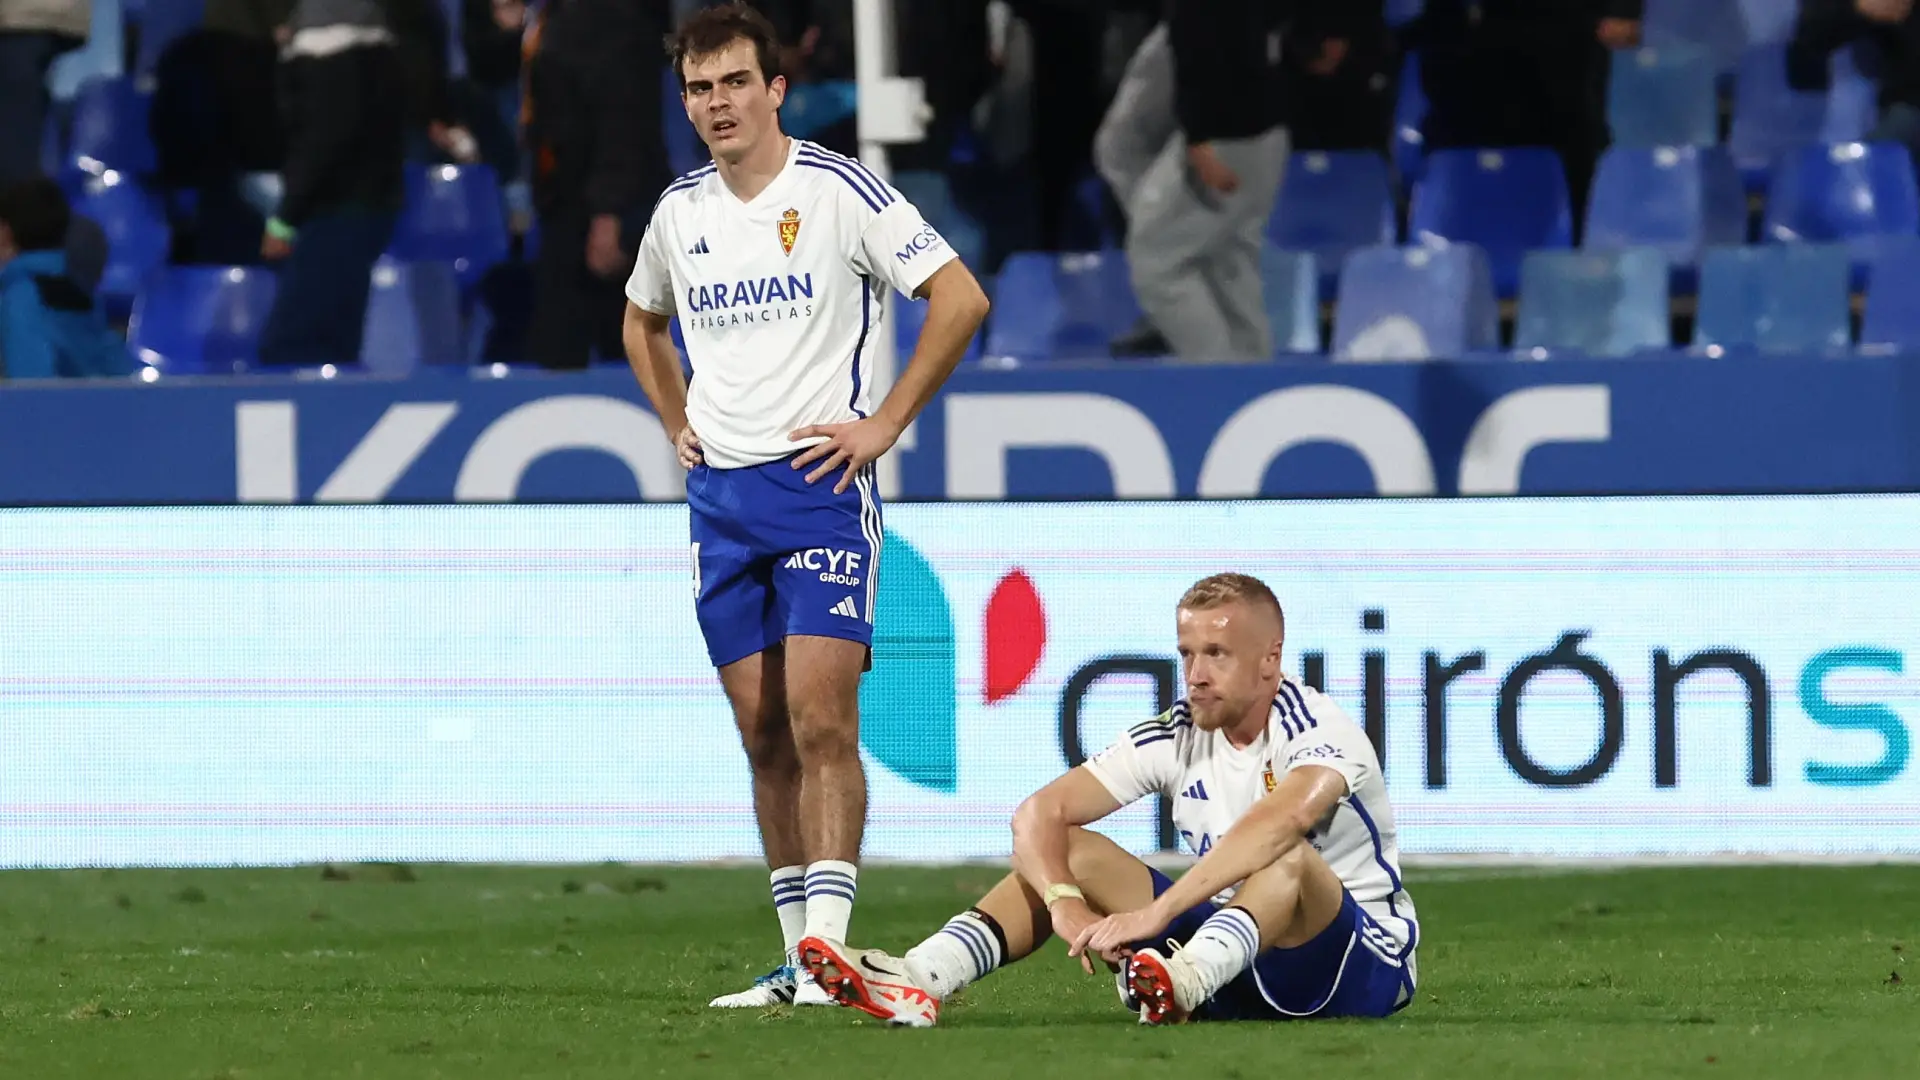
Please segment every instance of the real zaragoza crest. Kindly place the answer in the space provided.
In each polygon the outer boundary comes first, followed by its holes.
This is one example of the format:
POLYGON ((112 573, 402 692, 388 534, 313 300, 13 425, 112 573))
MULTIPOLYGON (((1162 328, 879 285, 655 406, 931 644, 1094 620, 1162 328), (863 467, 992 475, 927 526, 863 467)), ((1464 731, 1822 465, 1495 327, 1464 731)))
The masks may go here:
POLYGON ((779 237, 785 254, 790 255, 796 242, 801 223, 799 213, 796 209, 790 208, 783 213, 782 218, 778 225, 779 237))

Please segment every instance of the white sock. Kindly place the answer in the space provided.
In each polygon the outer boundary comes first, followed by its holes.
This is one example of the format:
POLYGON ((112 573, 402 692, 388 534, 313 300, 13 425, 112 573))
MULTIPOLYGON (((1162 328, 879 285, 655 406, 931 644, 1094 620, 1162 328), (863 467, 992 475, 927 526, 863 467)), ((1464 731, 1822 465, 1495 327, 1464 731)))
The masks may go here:
POLYGON ((770 874, 772 897, 781 928, 788 965, 798 967, 798 943, 806 933, 807 903, 804 883, 805 867, 796 865, 773 870, 770 874))
POLYGON ((951 918, 941 930, 907 953, 906 958, 919 983, 937 998, 944 1000, 963 987, 996 969, 1004 960, 1000 936, 986 918, 971 910, 951 918))
POLYGON ((1179 952, 1179 957, 1191 964, 1201 979, 1203 999, 1211 996, 1234 979, 1250 965, 1259 948, 1259 928, 1250 913, 1238 907, 1229 907, 1213 914, 1179 952))
POLYGON ((833 942, 844 943, 857 889, 857 866, 847 862, 824 860, 812 863, 806 868, 805 883, 806 907, 805 936, 817 936, 833 942))

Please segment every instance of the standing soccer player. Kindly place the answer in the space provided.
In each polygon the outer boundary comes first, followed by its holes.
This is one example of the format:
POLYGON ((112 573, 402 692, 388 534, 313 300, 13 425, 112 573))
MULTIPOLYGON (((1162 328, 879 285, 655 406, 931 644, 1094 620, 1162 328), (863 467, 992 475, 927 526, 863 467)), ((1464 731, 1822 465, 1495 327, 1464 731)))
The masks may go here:
POLYGON ((687 467, 696 616, 734 713, 751 766, 754 804, 788 959, 747 989, 712 1001, 722 1007, 833 1003, 796 964, 802 937, 844 941, 854 899, 867 796, 859 749, 858 684, 869 666, 883 527, 873 468, 955 367, 988 311, 987 298, 948 244, 898 192, 857 162, 781 132, 777 115, 786 92, 775 33, 765 17, 739 3, 697 11, 683 22, 668 43, 688 115, 715 160, 669 185, 655 209, 627 289, 625 345, 632 367, 687 467), (930 302, 927 318, 912 358, 884 401, 872 405, 869 336, 878 332, 889 289, 930 302), (677 314, 694 375, 689 389, 669 327, 677 314))

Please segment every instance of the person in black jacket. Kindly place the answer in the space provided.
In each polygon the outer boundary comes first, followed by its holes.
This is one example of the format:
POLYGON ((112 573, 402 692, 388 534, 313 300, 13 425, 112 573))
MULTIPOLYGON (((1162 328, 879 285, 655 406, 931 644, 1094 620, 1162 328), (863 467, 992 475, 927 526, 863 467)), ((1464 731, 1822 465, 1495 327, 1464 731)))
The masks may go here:
POLYGON ((1788 79, 1794 89, 1823 92, 1830 88, 1830 55, 1840 48, 1858 44, 1868 50, 1865 66, 1875 68, 1879 77, 1880 121, 1867 137, 1871 141, 1899 142, 1920 155, 1920 8, 1911 0, 1803 0, 1787 54, 1788 79))
POLYGON ((269 365, 351 364, 358 361, 372 266, 390 242, 401 201, 405 126, 401 61, 376 0, 301 0, 292 18, 292 36, 281 61, 281 98, 286 122, 287 154, 283 172, 284 194, 262 240, 262 257, 282 262, 276 303, 263 330, 259 359, 269 365))
POLYGON ((1134 287, 1151 330, 1115 344, 1118 351, 1143 351, 1139 340, 1157 331, 1179 360, 1263 362, 1273 354, 1260 273, 1264 228, 1272 210, 1289 152, 1286 76, 1290 56, 1312 73, 1331 73, 1341 64, 1360 6, 1352 0, 1180 0, 1169 5, 1165 27, 1142 43, 1115 98, 1115 110, 1136 108, 1153 141, 1126 151, 1112 137, 1125 125, 1111 120, 1102 130, 1097 157, 1129 220, 1127 248, 1134 287))
POLYGON ((1643 0, 1429 0, 1423 14, 1401 29, 1401 41, 1420 52, 1422 85, 1430 104, 1422 133, 1429 148, 1543 146, 1556 149, 1567 175, 1574 221, 1581 221, 1592 173, 1609 139, 1605 108, 1611 51, 1638 46, 1643 0))
POLYGON ((623 357, 624 281, 635 256, 621 234, 625 217, 648 209, 669 180, 662 127, 662 69, 652 62, 669 27, 670 5, 664 0, 546 0, 534 15, 529 35, 524 125, 540 237, 534 266, 535 300, 528 342, 532 360, 549 368, 585 368, 593 351, 607 358, 623 357))

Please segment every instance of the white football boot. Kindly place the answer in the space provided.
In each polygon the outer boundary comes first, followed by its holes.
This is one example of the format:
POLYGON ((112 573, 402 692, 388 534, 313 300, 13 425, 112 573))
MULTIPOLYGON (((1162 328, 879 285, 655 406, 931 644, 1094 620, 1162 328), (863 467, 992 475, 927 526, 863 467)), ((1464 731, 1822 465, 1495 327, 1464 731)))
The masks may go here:
POLYGON ((1141 1023, 1155 1025, 1184 1023, 1204 1000, 1199 973, 1189 961, 1177 951, 1164 956, 1155 948, 1139 950, 1129 958, 1126 965, 1127 982, 1139 1003, 1141 1023))
POLYGON ((745 990, 717 997, 708 1003, 710 1008, 763 1008, 793 1003, 796 996, 796 969, 788 965, 782 965, 756 978, 751 986, 745 990))
POLYGON ((936 1025, 940 1004, 913 973, 908 961, 876 949, 854 950, 818 937, 807 937, 800 942, 800 960, 822 990, 839 1002, 894 1025, 924 1028, 936 1025))

